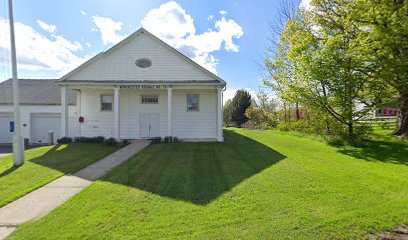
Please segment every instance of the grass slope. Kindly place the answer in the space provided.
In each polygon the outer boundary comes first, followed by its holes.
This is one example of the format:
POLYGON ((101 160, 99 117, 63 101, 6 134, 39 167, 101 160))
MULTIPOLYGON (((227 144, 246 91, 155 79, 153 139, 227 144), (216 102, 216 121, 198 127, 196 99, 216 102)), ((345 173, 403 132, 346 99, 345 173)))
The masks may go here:
POLYGON ((337 148, 329 146, 325 143, 274 132, 234 129, 225 131, 225 143, 183 143, 152 145, 131 159, 131 185, 126 187, 128 168, 126 163, 115 169, 102 180, 95 183, 42 219, 23 224, 9 239, 141 239, 175 238, 202 239, 248 238, 267 239, 296 239, 365 238, 369 232, 378 232, 384 229, 393 229, 396 225, 408 223, 408 147, 406 143, 392 142, 376 143, 379 149, 337 148))
POLYGON ((25 164, 18 168, 13 168, 13 160, 11 155, 0 158, 0 206, 3 206, 12 201, 40 187, 65 174, 69 174, 78 171, 96 161, 97 161, 115 151, 118 147, 109 147, 99 144, 77 144, 74 143, 57 146, 48 146, 36 148, 25 151, 25 164))

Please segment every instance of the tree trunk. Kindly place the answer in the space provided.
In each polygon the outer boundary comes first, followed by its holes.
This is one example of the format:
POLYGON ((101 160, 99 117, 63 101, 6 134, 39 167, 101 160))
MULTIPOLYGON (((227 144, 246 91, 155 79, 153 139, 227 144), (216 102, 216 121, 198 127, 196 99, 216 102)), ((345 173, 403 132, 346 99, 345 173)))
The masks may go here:
POLYGON ((286 104, 284 101, 284 122, 287 122, 287 118, 286 113, 287 115, 286 108, 286 104))
POLYGON ((297 101, 296 103, 296 120, 299 120, 300 118, 299 105, 297 101))
POLYGON ((291 104, 289 104, 288 113, 288 117, 290 123, 291 121, 291 104))
POLYGON ((348 135, 350 141, 354 136, 353 135, 353 123, 349 123, 347 124, 348 126, 348 135))
POLYGON ((329 122, 326 118, 325 122, 326 124, 326 130, 329 135, 331 134, 330 125, 329 126, 329 122))
POLYGON ((398 121, 397 128, 394 134, 400 136, 404 138, 407 138, 408 136, 408 93, 401 94, 401 95, 399 99, 400 104, 399 117, 398 121))

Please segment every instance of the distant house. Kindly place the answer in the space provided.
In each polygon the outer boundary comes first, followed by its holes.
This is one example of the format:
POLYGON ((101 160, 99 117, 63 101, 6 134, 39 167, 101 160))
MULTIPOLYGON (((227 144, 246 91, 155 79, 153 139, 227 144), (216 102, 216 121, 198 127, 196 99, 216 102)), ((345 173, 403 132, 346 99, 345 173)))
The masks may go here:
POLYGON ((398 110, 397 108, 389 107, 382 107, 378 109, 377 108, 376 115, 377 117, 386 116, 388 117, 397 116, 398 110))
POLYGON ((68 90, 76 90, 79 96, 78 109, 81 118, 80 129, 80 136, 98 136, 113 137, 117 139, 139 139, 156 137, 173 136, 186 140, 206 140, 223 141, 222 122, 222 96, 226 83, 221 78, 210 72, 162 41, 158 38, 141 27, 140 29, 105 52, 99 54, 56 81, 62 90, 61 136, 69 136, 68 125, 68 117, 71 113, 68 108, 67 94, 68 90))
MULTIPOLYGON (((22 134, 25 139, 29 139, 29 143, 47 143, 49 130, 55 133, 55 139, 61 135, 61 97, 60 90, 54 79, 19 79, 21 111, 22 134)), ((13 104, 12 83, 11 79, 0 83, 0 143, 12 143, 12 134, 9 128, 11 122, 13 122, 13 104)), ((70 111, 68 120, 69 124, 69 135, 74 136, 79 134, 79 127, 77 123, 77 108, 76 104, 77 100, 75 91, 69 91, 67 95, 67 104, 70 111)))

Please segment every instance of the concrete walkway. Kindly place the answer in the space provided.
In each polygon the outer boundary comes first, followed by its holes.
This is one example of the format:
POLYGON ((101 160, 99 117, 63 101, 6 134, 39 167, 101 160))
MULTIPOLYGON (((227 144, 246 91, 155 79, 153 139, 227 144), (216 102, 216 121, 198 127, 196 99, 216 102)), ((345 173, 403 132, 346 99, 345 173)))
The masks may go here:
POLYGON ((119 150, 99 161, 94 163, 74 174, 63 176, 3 207, 0 210, 0 240, 4 238, 14 231, 16 227, 30 220, 41 218, 62 204, 108 172, 125 161, 129 158, 150 144, 146 141, 138 140, 119 150))

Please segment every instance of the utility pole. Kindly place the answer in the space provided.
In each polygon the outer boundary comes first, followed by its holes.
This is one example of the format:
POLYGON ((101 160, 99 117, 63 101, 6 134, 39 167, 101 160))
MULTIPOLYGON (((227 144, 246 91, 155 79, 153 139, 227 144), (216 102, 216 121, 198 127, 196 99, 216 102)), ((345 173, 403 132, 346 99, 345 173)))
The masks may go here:
POLYGON ((14 165, 15 167, 20 166, 24 164, 24 152, 23 139, 21 135, 21 122, 20 118, 19 97, 19 86, 18 82, 17 69, 16 50, 15 43, 14 24, 13 19, 12 0, 9 0, 9 12, 10 34, 11 49, 12 71, 13 94, 14 112, 14 121, 13 148, 13 153, 14 165))

